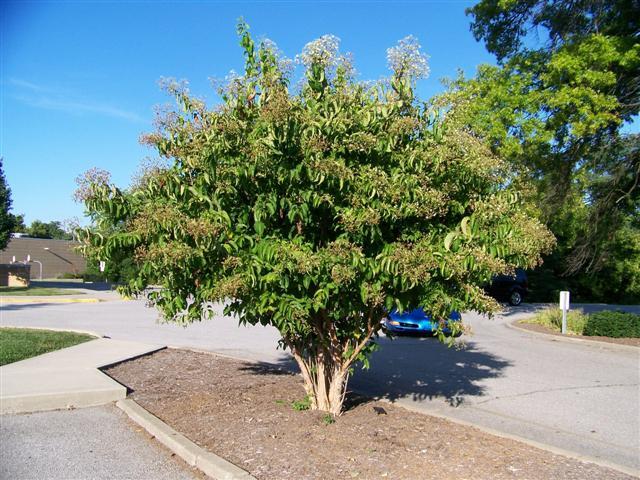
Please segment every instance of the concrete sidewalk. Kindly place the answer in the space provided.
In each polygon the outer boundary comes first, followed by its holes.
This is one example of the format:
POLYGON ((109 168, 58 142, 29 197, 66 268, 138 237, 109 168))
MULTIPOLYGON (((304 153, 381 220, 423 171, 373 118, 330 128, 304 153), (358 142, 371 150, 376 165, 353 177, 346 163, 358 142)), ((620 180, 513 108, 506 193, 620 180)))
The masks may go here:
POLYGON ((153 345, 101 338, 78 345, 49 353, 0 367, 0 414, 33 412, 78 407, 86 407, 106 404, 126 397, 126 388, 97 369, 161 349, 163 345, 153 345))

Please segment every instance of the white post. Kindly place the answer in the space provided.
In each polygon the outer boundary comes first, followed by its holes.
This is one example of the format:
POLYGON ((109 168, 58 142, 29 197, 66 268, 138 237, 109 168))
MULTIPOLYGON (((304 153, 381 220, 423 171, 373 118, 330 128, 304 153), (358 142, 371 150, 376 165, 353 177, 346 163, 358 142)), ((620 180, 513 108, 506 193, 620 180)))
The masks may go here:
POLYGON ((569 309, 570 303, 570 291, 560 291, 560 307, 562 311, 562 334, 566 334, 567 330, 567 313, 569 309))
POLYGON ((42 269, 43 267, 42 262, 41 262, 37 260, 32 260, 32 262, 40 264, 39 265, 39 280, 42 280, 42 269))

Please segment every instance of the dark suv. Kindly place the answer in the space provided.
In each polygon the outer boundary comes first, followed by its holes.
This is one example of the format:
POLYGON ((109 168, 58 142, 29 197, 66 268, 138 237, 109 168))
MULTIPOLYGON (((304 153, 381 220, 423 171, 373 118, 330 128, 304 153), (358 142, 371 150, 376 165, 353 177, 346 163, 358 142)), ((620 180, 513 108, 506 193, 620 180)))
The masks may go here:
POLYGON ((521 304, 528 292, 528 279, 525 271, 521 269, 516 269, 514 276, 504 275, 499 275, 493 278, 492 282, 486 289, 487 293, 498 300, 507 301, 512 305, 516 306, 521 304))

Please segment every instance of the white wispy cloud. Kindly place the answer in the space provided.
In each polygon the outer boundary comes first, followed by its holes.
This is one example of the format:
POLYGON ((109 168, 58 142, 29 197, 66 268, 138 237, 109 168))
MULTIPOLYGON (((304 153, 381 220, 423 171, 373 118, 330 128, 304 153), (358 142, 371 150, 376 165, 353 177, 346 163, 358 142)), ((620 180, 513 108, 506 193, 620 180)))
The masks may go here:
POLYGON ((11 85, 36 92, 43 92, 48 90, 46 88, 24 80, 15 78, 9 78, 9 82, 11 85))
POLYGON ((32 107, 50 110, 55 110, 76 115, 93 114, 106 116, 123 119, 132 122, 145 122, 144 118, 134 112, 123 109, 111 104, 92 101, 82 98, 78 95, 71 92, 59 90, 50 87, 37 84, 17 78, 12 78, 8 80, 12 86, 16 87, 17 93, 11 96, 17 100, 32 107))

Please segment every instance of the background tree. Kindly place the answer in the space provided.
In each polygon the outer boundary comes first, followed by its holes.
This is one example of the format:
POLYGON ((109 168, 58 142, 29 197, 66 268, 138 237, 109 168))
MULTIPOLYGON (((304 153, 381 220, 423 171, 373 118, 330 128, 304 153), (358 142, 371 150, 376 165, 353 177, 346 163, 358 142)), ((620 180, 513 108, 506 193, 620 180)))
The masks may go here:
POLYGON ((24 214, 13 215, 12 213, 12 215, 14 224, 12 233, 16 232, 21 233, 25 233, 27 229, 27 228, 24 222, 24 214))
POLYGON ((457 124, 455 114, 441 118, 414 97, 415 80, 427 74, 427 64, 415 39, 408 37, 387 52, 393 76, 371 86, 353 81, 351 64, 338 52, 338 39, 328 35, 308 44, 299 57, 306 70, 299 89, 291 92, 286 64, 269 41, 256 46, 243 23, 238 28, 245 57, 244 76, 233 78, 220 93, 223 103, 211 110, 176 83, 168 86, 180 107, 157 121, 160 129, 143 139, 171 162, 169 168, 154 170, 126 191, 112 185, 106 172, 94 170, 81 179, 79 193, 96 225, 78 232, 88 256, 104 261, 128 251, 137 261, 136 275, 122 291, 140 295, 148 285, 161 285, 147 296, 168 320, 184 324, 210 316, 213 302, 225 302, 225 313, 236 315, 241 323, 273 325, 299 365, 312 407, 339 415, 353 362, 366 362, 382 320, 389 310, 424 307, 440 322, 440 331, 451 310, 493 312, 498 305, 479 288, 495 274, 520 266, 533 268, 554 241, 548 231, 532 217, 519 192, 525 185, 471 133, 457 124))
POLYGON ((461 77, 453 82, 444 102, 468 102, 466 123, 489 141, 494 149, 536 185, 535 201, 540 207, 540 217, 558 238, 558 249, 546 260, 541 279, 532 278, 534 283, 549 285, 549 277, 555 278, 558 286, 570 285, 584 297, 614 301, 629 297, 628 280, 620 277, 612 288, 620 294, 613 298, 596 288, 596 276, 607 270, 616 270, 626 259, 622 251, 616 248, 622 238, 637 238, 640 234, 634 221, 640 213, 640 164, 638 135, 622 135, 621 127, 636 116, 640 108, 640 81, 639 4, 637 0, 621 0, 606 2, 591 0, 549 2, 545 0, 483 0, 467 11, 473 16, 472 31, 498 59, 499 66, 481 66, 475 78, 467 80, 461 77))
POLYGON ((5 249, 9 241, 11 233, 13 232, 15 224, 15 218, 10 212, 12 204, 11 195, 11 191, 6 181, 3 168, 3 159, 0 157, 0 250, 5 249))
POLYGON ((27 234, 32 237, 39 238, 69 240, 73 239, 73 235, 62 227, 62 223, 59 221, 43 222, 39 220, 34 220, 26 230, 27 234))

